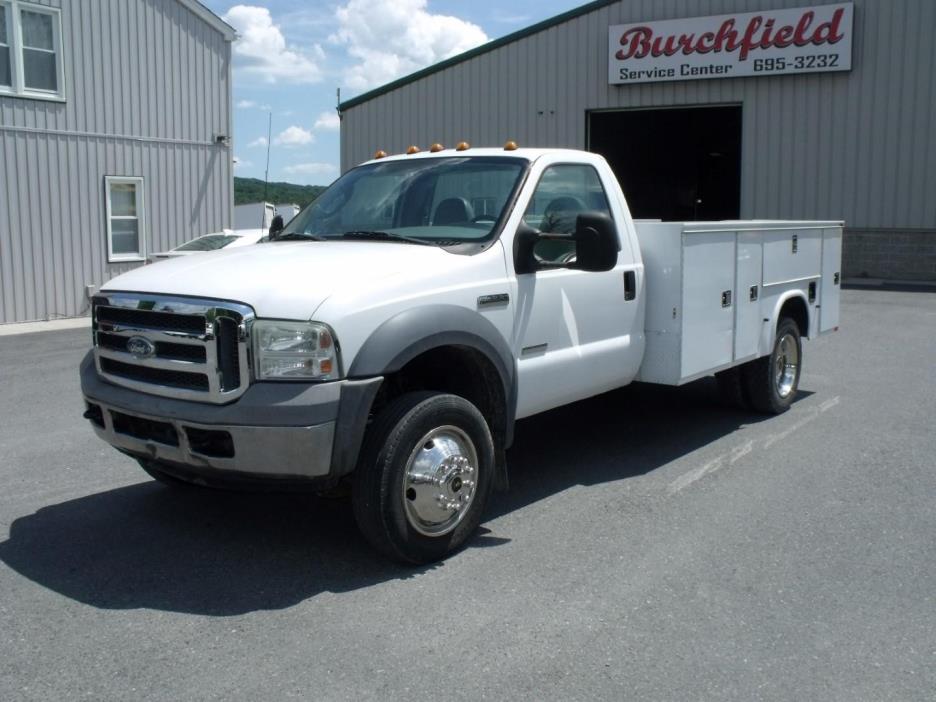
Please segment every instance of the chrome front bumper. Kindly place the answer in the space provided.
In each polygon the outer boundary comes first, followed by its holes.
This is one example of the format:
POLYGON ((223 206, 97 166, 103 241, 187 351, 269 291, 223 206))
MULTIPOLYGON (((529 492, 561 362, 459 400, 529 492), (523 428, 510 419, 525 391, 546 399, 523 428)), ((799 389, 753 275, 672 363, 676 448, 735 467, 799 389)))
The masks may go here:
POLYGON ((322 477, 330 474, 335 428, 335 422, 296 427, 206 425, 183 420, 150 416, 86 399, 95 433, 109 444, 139 457, 187 466, 196 471, 214 470, 260 477, 283 478, 307 478, 322 477))

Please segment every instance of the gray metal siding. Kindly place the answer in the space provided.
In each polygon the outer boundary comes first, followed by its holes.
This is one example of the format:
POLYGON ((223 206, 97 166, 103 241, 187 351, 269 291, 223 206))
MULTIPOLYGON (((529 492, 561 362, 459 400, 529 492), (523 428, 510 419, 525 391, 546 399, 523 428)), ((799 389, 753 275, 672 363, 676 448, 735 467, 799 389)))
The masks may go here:
POLYGON ((526 146, 585 148, 587 110, 725 104, 743 105, 741 217, 845 219, 851 227, 936 230, 936 136, 931 129, 936 120, 936 47, 930 36, 936 24, 936 4, 930 0, 856 1, 853 71, 844 73, 704 80, 625 86, 608 85, 608 26, 616 24, 809 5, 803 0, 623 0, 467 60, 346 110, 342 122, 341 162, 343 170, 371 157, 376 148, 399 153, 412 143, 425 147, 434 140, 450 146, 463 139, 477 145, 500 145, 509 137, 526 146))
POLYGON ((86 311, 85 285, 100 284, 140 263, 107 264, 104 175, 143 176, 145 184, 147 252, 165 250, 197 235, 230 226, 233 208, 233 174, 230 149, 213 144, 215 134, 231 135, 231 46, 219 32, 174 0, 40 0, 38 4, 61 8, 66 92, 65 103, 0 96, 0 323, 78 315, 86 311))

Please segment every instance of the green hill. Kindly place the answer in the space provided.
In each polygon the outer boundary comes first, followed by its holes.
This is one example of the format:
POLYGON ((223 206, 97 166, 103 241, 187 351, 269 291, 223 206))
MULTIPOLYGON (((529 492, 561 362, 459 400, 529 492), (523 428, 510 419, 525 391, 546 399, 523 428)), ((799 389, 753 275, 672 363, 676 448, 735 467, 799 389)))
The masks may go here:
MULTIPOLYGON (((325 186, 310 186, 300 185, 283 182, 271 182, 266 185, 266 195, 265 200, 274 204, 294 203, 304 207, 315 199, 325 190, 325 186)), ((236 205, 264 201, 264 183, 261 179, 234 177, 234 193, 236 205)))

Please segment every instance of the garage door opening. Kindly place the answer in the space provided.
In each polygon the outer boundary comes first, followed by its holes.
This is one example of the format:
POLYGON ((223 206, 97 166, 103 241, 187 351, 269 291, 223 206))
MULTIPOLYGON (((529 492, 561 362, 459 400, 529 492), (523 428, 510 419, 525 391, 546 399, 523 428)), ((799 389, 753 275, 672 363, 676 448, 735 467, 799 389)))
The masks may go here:
POLYGON ((588 150, 604 155, 618 177, 635 218, 660 218, 671 221, 739 219, 740 215, 741 151, 741 130, 742 110, 740 106, 711 107, 589 112, 588 117, 588 150))

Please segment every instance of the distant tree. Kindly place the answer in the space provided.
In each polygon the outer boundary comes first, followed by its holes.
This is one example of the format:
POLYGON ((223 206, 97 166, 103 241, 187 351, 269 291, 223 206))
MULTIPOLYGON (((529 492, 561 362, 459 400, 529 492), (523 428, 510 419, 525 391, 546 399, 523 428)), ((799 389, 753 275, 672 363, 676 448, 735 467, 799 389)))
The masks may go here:
MULTIPOLYGON (((275 204, 295 203, 303 208, 317 198, 327 187, 318 185, 310 186, 281 182, 271 182, 266 185, 266 201, 275 204)), ((234 182, 235 205, 259 202, 264 199, 264 181, 259 179, 235 177, 234 182)))

